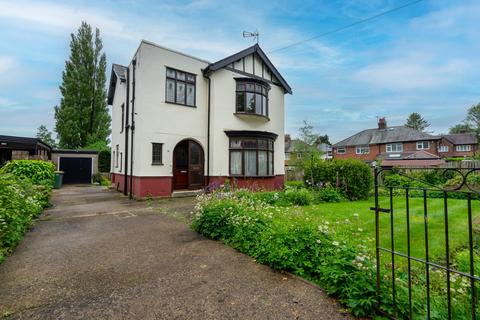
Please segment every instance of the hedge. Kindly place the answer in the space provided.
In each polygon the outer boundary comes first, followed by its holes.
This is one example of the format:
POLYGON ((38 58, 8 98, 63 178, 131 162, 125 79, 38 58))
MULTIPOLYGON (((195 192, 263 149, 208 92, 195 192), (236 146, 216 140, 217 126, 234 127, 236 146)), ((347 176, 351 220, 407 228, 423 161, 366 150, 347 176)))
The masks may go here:
POLYGON ((0 169, 0 261, 4 260, 6 255, 15 247, 22 238, 25 232, 31 224, 33 219, 41 213, 44 207, 48 206, 53 184, 55 166, 49 162, 33 160, 16 160, 8 163, 0 169))
POLYGON ((39 185, 53 186, 54 181, 55 165, 51 162, 44 161, 38 160, 17 160, 6 163, 0 170, 0 173, 10 173, 22 179, 28 179, 32 184, 39 185))
POLYGON ((305 172, 304 178, 307 185, 311 185, 313 187, 317 187, 325 185, 329 185, 337 187, 350 200, 360 200, 367 199, 373 186, 373 175, 369 166, 362 161, 351 159, 336 159, 332 160, 319 160, 304 168, 305 172))

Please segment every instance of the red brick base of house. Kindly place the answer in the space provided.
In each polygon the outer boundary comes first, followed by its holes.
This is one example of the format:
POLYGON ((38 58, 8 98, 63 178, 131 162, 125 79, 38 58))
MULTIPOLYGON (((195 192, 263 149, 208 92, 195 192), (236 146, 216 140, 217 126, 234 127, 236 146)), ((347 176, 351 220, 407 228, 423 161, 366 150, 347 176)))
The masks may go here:
MULTIPOLYGON (((141 177, 137 176, 133 176, 132 186, 134 198, 142 198, 150 196, 155 197, 170 197, 173 191, 173 177, 169 176, 145 176, 141 177)), ((227 178, 229 179, 229 183, 235 188, 247 188, 255 191, 266 190, 279 190, 284 188, 284 175, 278 175, 273 177, 257 178, 238 178, 215 176, 211 176, 207 184, 215 188, 224 184, 227 178)), ((112 184, 120 191, 124 191, 124 175, 121 174, 111 173, 112 184)), ((127 177, 127 184, 130 185, 130 177, 127 177)))

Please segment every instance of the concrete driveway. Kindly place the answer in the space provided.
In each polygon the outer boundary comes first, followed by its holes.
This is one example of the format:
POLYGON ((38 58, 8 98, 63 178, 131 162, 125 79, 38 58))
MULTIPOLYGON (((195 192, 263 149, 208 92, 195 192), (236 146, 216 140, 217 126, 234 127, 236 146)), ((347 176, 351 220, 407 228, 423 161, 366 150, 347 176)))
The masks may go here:
POLYGON ((277 272, 256 263, 250 258, 218 242, 206 239, 189 229, 188 225, 173 216, 184 217, 193 207, 194 199, 181 199, 146 202, 130 201, 117 192, 94 186, 73 186, 54 191, 54 207, 46 211, 14 252, 0 267, 0 316, 16 319, 345 319, 349 318, 334 301, 326 297, 320 289, 297 278, 277 272))

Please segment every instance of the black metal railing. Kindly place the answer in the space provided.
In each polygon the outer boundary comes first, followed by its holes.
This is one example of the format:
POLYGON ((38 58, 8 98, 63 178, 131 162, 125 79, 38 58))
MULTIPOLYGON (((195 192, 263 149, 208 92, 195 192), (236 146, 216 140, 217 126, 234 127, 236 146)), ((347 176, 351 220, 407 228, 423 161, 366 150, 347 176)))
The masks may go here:
POLYGON ((480 190, 480 168, 461 169, 457 168, 411 168, 402 170, 389 168, 374 168, 374 184, 375 206, 371 209, 375 211, 376 273, 376 287, 379 308, 390 318, 425 319, 479 319, 478 304, 478 285, 480 278, 475 272, 475 258, 478 253, 478 244, 475 240, 473 202, 479 200, 480 190), (454 204, 456 212, 460 211, 467 226, 465 243, 462 247, 468 254, 468 270, 460 270, 454 263, 453 257, 460 244, 452 248, 449 220, 449 202, 450 198, 462 198, 454 204), (467 278, 470 286, 462 293, 470 305, 469 309, 460 316, 454 305, 456 300, 452 295, 452 276, 467 278), (423 241, 422 256, 412 254, 412 210, 416 212, 414 224, 423 232, 423 241), (443 231, 432 234, 430 227, 432 217, 429 205, 432 198, 438 198, 435 217, 441 221, 443 231), (418 177, 419 173, 436 171, 437 176, 448 178, 456 183, 452 184, 431 183, 418 177), (431 239, 438 240, 441 236, 444 254, 432 256, 431 239), (446 307, 442 315, 437 306, 432 306, 432 294, 445 299, 446 307), (397 174, 409 183, 405 185, 386 182, 390 174, 397 174), (405 270, 406 284, 400 289, 396 278, 400 272, 399 264, 405 270), (436 283, 432 284, 432 275, 433 271, 446 273, 441 287, 436 277, 436 283), (422 286, 422 301, 414 300, 413 293, 416 286, 422 286), (395 247, 399 236, 407 243, 403 251, 395 247), (403 302, 399 301, 399 289, 406 290, 407 294, 401 297, 403 302), (418 205, 412 209, 411 201, 413 197, 420 198, 414 202, 418 205), (383 245, 386 233, 389 233, 387 245, 383 245), (382 308, 382 304, 388 304, 394 308, 382 308), (395 204, 404 201, 401 208, 397 208, 395 204), (413 306, 422 305, 421 312, 413 306), (381 225, 381 219, 390 220, 381 225), (380 204, 381 199, 386 208, 382 208, 380 204), (416 268, 412 268, 412 263, 416 263, 416 268), (446 285, 446 290, 438 289, 446 285), (386 295, 390 302, 385 302, 386 295), (439 204, 442 208, 439 212, 439 204))

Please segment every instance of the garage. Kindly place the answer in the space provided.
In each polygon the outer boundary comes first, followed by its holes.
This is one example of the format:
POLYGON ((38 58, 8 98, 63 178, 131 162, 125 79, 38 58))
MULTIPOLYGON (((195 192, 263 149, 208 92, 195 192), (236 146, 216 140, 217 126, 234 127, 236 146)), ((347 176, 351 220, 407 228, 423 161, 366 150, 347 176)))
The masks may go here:
POLYGON ((64 172, 63 179, 63 184, 88 184, 92 183, 92 176, 98 172, 98 151, 78 150, 54 150, 52 153, 52 160, 56 165, 58 170, 64 172))

